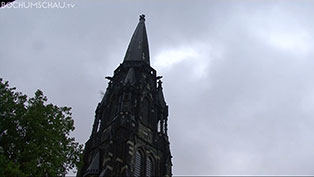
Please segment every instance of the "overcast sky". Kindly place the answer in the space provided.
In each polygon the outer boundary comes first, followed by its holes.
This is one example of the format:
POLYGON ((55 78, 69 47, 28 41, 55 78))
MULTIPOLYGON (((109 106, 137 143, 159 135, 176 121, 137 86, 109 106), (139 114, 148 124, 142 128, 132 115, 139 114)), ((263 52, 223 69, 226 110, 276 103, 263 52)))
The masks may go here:
POLYGON ((193 0, 155 1, 107 1, 95 0, 89 3, 75 0, 55 1, 75 4, 74 8, 64 9, 21 9, 0 8, 0 76, 25 94, 32 96, 37 89, 41 89, 51 102, 60 106, 71 106, 76 129, 73 135, 81 143, 85 143, 90 135, 96 106, 102 97, 101 91, 105 91, 107 84, 106 76, 112 76, 114 70, 122 61, 132 34, 138 22, 138 15, 144 13, 146 17, 146 26, 150 45, 151 65, 163 76, 165 98, 169 106, 169 132, 171 149, 173 156, 173 175, 314 175, 314 35, 314 1, 274 1, 266 0, 252 1, 248 0, 218 1, 193 0))

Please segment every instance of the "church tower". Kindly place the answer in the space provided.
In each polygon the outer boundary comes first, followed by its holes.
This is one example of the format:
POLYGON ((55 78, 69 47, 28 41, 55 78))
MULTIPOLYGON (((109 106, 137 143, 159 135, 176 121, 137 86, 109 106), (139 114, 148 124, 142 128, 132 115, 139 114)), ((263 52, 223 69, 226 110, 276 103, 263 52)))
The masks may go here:
POLYGON ((137 26, 129 44, 126 54, 123 61, 115 71, 113 77, 106 77, 109 81, 107 89, 102 100, 98 105, 95 112, 95 118, 91 135, 85 145, 83 161, 83 165, 79 171, 76 177, 92 177, 115 176, 172 176, 172 170, 171 156, 167 131, 168 108, 163 95, 161 77, 156 75, 156 70, 150 66, 149 50, 145 24, 145 16, 141 15, 137 26))

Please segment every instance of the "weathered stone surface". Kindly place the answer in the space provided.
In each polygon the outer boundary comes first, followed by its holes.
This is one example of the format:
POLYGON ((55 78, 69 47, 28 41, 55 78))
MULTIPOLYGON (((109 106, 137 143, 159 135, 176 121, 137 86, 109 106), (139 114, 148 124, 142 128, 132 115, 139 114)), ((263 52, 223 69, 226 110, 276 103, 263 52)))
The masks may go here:
POLYGON ((150 66, 147 36, 146 32, 144 15, 141 15, 139 23, 133 35, 125 57, 123 62, 114 72, 114 77, 106 77, 109 81, 106 92, 102 100, 98 105, 95 112, 95 119, 92 132, 90 138, 86 143, 84 154, 84 165, 78 172, 77 177, 97 176, 172 176, 171 168, 172 168, 169 140, 167 133, 167 127, 168 107, 164 99, 162 90, 161 77, 156 75, 156 71, 150 66))

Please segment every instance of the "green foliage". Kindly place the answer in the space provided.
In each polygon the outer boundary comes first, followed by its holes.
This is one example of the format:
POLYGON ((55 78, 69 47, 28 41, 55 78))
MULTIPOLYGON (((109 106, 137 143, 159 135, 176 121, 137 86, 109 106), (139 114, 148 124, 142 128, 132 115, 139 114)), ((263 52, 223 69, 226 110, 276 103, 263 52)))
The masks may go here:
POLYGON ((36 90, 34 98, 27 98, 27 96, 15 91, 15 88, 9 88, 9 84, 0 78, 0 176, 16 177, 33 176, 60 176, 67 171, 80 166, 80 159, 82 155, 82 145, 74 141, 76 140, 68 135, 74 130, 74 122, 71 116, 70 107, 59 107, 55 105, 46 103, 47 99, 40 90, 36 90))

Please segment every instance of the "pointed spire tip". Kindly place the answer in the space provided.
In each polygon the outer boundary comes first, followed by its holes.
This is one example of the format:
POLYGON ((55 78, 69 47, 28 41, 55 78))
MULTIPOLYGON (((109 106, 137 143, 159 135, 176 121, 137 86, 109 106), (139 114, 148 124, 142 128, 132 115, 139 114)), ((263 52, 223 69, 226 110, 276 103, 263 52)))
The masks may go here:
POLYGON ((149 60, 149 51, 148 42, 145 24, 145 15, 143 14, 141 15, 139 20, 140 20, 133 34, 130 42, 125 56, 124 61, 143 61, 148 64, 150 63, 149 60))

